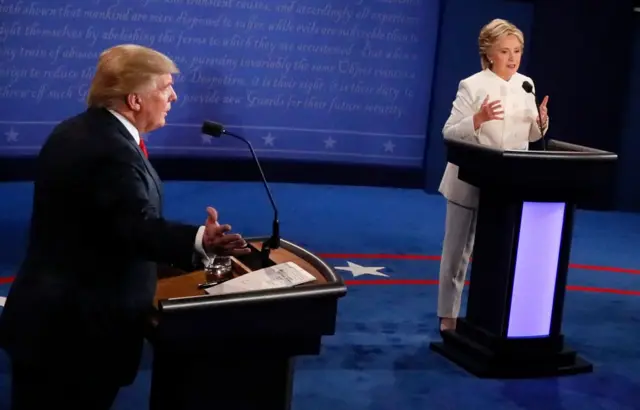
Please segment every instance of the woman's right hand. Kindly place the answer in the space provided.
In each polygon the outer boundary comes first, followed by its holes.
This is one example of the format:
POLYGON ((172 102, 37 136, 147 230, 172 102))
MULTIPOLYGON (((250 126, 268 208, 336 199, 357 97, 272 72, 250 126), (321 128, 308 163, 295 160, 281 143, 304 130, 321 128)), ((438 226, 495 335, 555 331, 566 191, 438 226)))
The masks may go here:
POLYGON ((478 129, 483 123, 494 120, 503 120, 504 111, 502 108, 500 100, 489 101, 489 95, 487 95, 483 102, 479 111, 475 114, 473 118, 474 122, 474 128, 478 129))

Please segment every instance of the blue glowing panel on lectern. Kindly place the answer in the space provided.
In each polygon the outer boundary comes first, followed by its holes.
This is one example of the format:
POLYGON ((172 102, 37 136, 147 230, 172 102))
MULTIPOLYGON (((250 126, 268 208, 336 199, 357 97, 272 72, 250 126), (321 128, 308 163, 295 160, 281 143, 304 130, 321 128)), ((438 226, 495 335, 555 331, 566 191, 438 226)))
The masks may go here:
POLYGON ((555 296, 558 267, 564 222, 566 203, 536 202, 524 202, 522 212, 516 259, 507 335, 510 338, 545 337, 550 335, 555 296))
POLYGON ((231 139, 212 140, 200 134, 199 128, 205 118, 224 123, 228 129, 246 135, 263 157, 416 166, 422 164, 439 14, 439 0, 336 0, 61 0, 33 1, 5 0, 0 3, 0 155, 35 155, 54 124, 84 109, 87 90, 100 51, 116 44, 133 43, 150 46, 174 58, 182 72, 175 80, 179 98, 168 117, 168 126, 146 136, 151 155, 194 156, 246 155, 246 147, 231 139))

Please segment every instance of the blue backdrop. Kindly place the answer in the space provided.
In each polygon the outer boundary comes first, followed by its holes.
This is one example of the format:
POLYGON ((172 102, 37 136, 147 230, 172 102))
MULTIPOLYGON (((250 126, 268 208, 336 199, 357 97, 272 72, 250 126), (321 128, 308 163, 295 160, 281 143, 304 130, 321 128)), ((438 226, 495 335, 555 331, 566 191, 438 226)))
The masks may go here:
POLYGON ((45 2, 0 1, 0 125, 6 138, 0 139, 0 155, 34 156, 55 123, 84 109, 86 92, 100 51, 119 43, 135 43, 153 47, 174 58, 182 72, 176 79, 178 97, 165 128, 146 136, 152 155, 226 156, 246 154, 246 148, 232 139, 212 140, 198 132, 204 118, 222 122, 231 130, 247 136, 264 157, 422 167, 439 19, 439 0, 284 0, 49 0, 45 2))

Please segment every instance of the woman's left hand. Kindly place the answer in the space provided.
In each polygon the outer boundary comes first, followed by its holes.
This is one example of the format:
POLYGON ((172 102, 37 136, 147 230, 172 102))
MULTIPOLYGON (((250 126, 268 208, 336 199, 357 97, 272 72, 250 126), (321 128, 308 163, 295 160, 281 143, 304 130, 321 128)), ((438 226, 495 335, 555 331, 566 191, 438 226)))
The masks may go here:
POLYGON ((548 110, 547 105, 549 97, 545 96, 539 107, 540 115, 540 116, 539 120, 542 125, 543 128, 547 128, 546 127, 548 123, 548 110))

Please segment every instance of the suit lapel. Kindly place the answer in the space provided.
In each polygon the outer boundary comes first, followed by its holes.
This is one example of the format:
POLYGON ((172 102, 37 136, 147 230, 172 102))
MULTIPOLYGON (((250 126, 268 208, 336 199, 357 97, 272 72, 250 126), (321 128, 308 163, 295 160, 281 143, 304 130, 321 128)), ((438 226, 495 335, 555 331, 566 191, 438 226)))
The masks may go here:
POLYGON ((163 193, 162 183, 158 175, 149 160, 145 156, 140 147, 126 128, 121 122, 105 109, 99 108, 89 108, 89 111, 96 111, 96 113, 104 117, 114 128, 132 147, 138 154, 145 167, 145 169, 153 181, 160 200, 159 207, 161 212, 163 193))
MULTIPOLYGON (((159 197, 160 201, 159 207, 161 208, 162 204, 163 193, 162 184, 160 179, 153 166, 144 154, 133 138, 126 129, 125 130, 123 125, 120 130, 121 133, 124 132, 128 138, 129 143, 134 147, 138 153, 145 167, 145 169, 150 176, 153 181, 159 197)), ((160 213, 163 211, 160 209, 160 213)))
POLYGON ((163 192, 163 187, 162 182, 159 176, 150 162, 143 154, 142 156, 143 160, 147 171, 153 180, 157 190, 159 198, 160 198, 159 205, 160 214, 162 214, 163 192))

